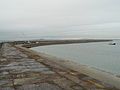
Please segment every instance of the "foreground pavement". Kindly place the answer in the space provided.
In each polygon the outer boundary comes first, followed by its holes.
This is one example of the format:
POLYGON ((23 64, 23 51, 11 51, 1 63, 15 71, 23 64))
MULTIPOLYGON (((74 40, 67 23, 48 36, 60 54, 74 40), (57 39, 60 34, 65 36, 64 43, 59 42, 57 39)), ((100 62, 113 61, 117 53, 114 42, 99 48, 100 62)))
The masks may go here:
POLYGON ((58 64, 54 62, 44 59, 37 55, 34 55, 29 52, 19 48, 12 46, 8 44, 4 44, 2 47, 2 49, 0 55, 0 90, 120 90, 116 88, 115 87, 97 80, 86 75, 81 73, 76 72, 68 68, 65 68, 58 64))

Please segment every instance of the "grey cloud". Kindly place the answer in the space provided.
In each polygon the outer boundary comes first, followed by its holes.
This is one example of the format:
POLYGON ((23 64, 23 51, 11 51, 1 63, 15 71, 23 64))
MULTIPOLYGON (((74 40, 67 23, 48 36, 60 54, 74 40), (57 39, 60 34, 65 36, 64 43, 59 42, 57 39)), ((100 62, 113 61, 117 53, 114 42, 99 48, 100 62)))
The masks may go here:
POLYGON ((21 32, 28 31, 35 31, 41 34, 45 34, 47 33, 51 35, 57 34, 55 35, 71 35, 71 34, 83 36, 85 34, 89 36, 88 34, 95 36, 99 35, 99 33, 101 33, 99 37, 105 37, 105 35, 111 37, 115 37, 115 35, 120 36, 120 35, 117 34, 120 33, 120 9, 119 11, 120 5, 120 0, 0 0, 0 30, 2 33, 2 30, 9 31, 17 31, 21 32))

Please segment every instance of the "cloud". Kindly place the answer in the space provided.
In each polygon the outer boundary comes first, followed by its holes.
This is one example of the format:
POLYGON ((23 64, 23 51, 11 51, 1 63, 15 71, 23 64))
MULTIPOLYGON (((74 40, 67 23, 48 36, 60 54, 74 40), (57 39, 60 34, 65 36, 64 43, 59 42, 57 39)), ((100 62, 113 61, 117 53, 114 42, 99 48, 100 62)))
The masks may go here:
POLYGON ((0 0, 0 31, 4 30, 7 31, 37 31, 37 32, 45 34, 45 33, 49 32, 49 33, 57 34, 57 32, 64 35, 67 34, 72 34, 72 32, 78 32, 75 34, 81 35, 84 31, 89 34, 89 33, 93 34, 93 37, 96 33, 96 35, 102 32, 101 36, 102 38, 102 33, 109 36, 110 34, 112 38, 112 33, 115 32, 113 36, 118 35, 118 31, 120 33, 119 28, 120 30, 120 10, 119 12, 120 4, 119 6, 120 0, 0 0), (105 33, 109 31, 109 30, 112 32, 107 33, 105 33), (97 31, 93 33, 90 33, 94 31, 97 31))

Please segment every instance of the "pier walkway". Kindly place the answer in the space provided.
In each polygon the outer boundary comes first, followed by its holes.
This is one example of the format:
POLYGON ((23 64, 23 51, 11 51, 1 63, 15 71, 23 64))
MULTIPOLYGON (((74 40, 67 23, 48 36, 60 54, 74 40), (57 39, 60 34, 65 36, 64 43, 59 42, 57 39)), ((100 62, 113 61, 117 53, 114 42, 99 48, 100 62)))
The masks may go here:
POLYGON ((115 87, 97 80, 81 73, 76 72, 68 68, 63 67, 60 65, 54 62, 52 62, 46 59, 46 60, 42 58, 38 55, 34 55, 22 49, 10 45, 6 43, 6 44, 3 45, 1 49, 0 60, 0 90, 120 90, 116 88, 115 87))

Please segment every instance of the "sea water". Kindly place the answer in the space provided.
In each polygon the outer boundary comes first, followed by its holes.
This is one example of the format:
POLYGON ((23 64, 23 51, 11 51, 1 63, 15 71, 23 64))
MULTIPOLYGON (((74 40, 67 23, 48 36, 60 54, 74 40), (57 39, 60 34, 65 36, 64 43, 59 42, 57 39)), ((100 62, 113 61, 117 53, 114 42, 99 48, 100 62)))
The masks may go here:
POLYGON ((103 42, 91 43, 87 43, 71 44, 56 45, 44 46, 43 46, 32 48, 32 50, 36 50, 36 51, 48 54, 54 56, 64 59, 73 61, 81 64, 88 65, 92 67, 100 69, 111 73, 120 75, 120 41, 118 40, 116 40, 116 45, 109 45, 110 42, 103 42))
POLYGON ((31 31, 27 32, 29 31, 26 32, 25 30, 23 34, 23 32, 11 31, 6 31, 8 32, 4 31, 0 31, 0 42, 8 41, 19 40, 30 40, 43 39, 60 39, 63 37, 59 36, 54 36, 56 35, 52 36, 54 35, 50 35, 48 34, 44 35, 38 32, 31 31))

